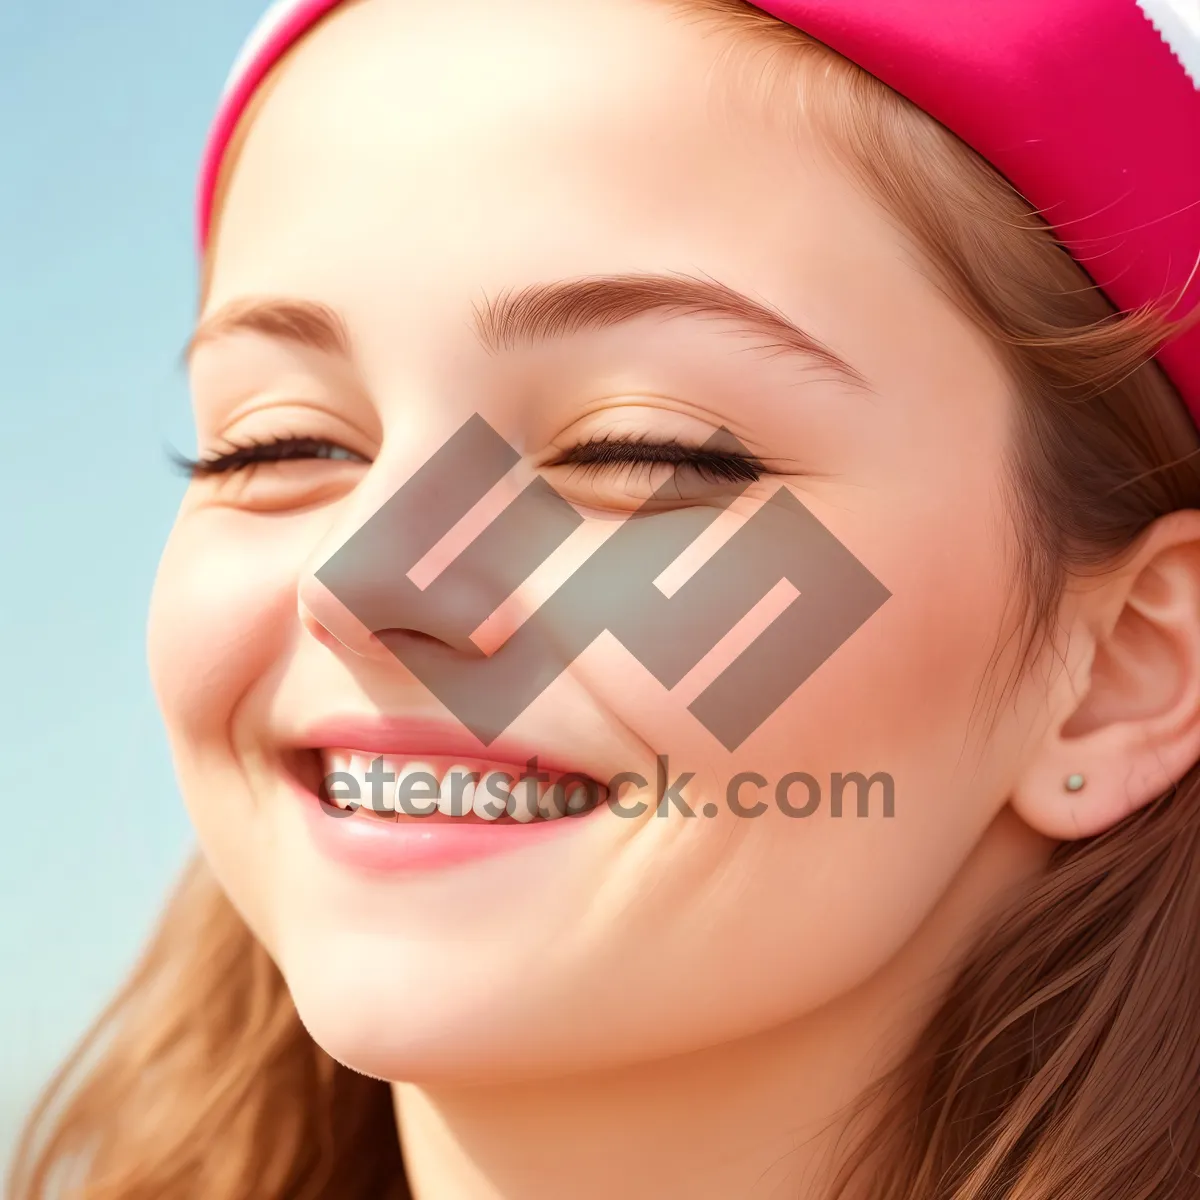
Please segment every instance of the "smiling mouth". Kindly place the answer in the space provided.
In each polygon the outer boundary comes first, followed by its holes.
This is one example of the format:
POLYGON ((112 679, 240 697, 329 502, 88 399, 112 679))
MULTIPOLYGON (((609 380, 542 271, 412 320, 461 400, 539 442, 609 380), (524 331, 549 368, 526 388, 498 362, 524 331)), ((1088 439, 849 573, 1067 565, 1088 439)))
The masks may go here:
POLYGON ((449 756, 384 755, 359 749, 338 747, 302 750, 289 765, 328 812, 354 820, 520 826, 586 814, 608 800, 608 789, 588 775, 538 769, 536 761, 523 765, 449 756))

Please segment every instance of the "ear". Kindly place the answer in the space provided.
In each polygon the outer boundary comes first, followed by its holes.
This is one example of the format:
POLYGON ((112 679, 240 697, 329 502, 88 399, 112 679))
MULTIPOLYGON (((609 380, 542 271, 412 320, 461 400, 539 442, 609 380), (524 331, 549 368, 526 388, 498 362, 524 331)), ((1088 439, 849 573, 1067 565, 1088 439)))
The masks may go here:
POLYGON ((1058 678, 1051 699, 1051 722, 1032 759, 1026 762, 1009 803, 1029 826, 1048 837, 1067 841, 1098 835, 1167 791, 1200 760, 1200 511, 1186 510, 1167 515, 1152 524, 1139 539, 1130 557, 1112 572, 1092 578, 1070 598, 1067 668, 1058 678), (1083 786, 1073 790, 1066 782, 1073 776, 1082 776, 1083 786))

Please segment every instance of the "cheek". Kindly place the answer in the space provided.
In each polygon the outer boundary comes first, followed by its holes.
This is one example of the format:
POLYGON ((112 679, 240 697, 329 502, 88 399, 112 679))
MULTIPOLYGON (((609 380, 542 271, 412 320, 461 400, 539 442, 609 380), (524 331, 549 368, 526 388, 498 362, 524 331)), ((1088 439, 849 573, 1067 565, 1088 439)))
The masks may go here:
MULTIPOLYGON (((821 931, 801 924, 793 935, 807 942, 808 961, 822 963, 824 989, 850 988, 895 954, 928 918, 988 832, 1004 802, 1008 787, 995 748, 1009 743, 1015 716, 994 710, 986 684, 993 678, 1002 687, 1012 663, 1001 634, 1012 587, 997 569, 1002 557, 995 545, 978 544, 972 549, 935 542, 912 546, 892 565, 881 559, 878 569, 893 595, 871 620, 825 663, 763 730, 757 746, 746 746, 747 770, 770 761, 769 779, 789 770, 811 773, 823 790, 816 818, 764 824, 756 851, 780 911, 836 914, 821 931), (858 789, 845 789, 841 819, 831 815, 834 774, 888 777, 892 784, 893 816, 883 816, 883 788, 868 792, 867 816, 857 815, 858 789)), ((802 992, 807 985, 803 963, 793 959, 793 985, 802 992)), ((809 795, 799 787, 799 804, 809 795)))
MULTIPOLYGON (((646 821, 643 834, 609 875, 610 911, 641 914, 619 939, 625 965, 609 963, 611 978, 628 978, 629 961, 638 960, 640 994, 669 996, 674 986, 665 963, 696 997, 675 1035, 700 1040, 734 1020, 758 1025, 812 1009, 867 978, 901 948, 929 915, 988 830, 1004 799, 1005 782, 978 740, 990 713, 983 688, 990 667, 1001 684, 1007 677, 1008 657, 993 663, 1013 593, 1002 542, 976 532, 988 526, 982 506, 971 520, 922 523, 930 536, 907 541, 880 521, 861 537, 844 536, 892 595, 737 751, 727 755, 673 694, 664 693, 613 644, 595 644, 581 662, 593 691, 652 747, 670 756, 670 777, 696 772, 689 796, 695 811, 712 801, 714 819, 646 821), (778 782, 797 771, 809 774, 819 788, 817 809, 802 818, 779 811, 778 782), (894 815, 884 816, 882 785, 868 791, 867 815, 859 817, 857 786, 843 790, 841 817, 833 815, 834 775, 890 776, 894 815), (738 798, 745 805, 766 804, 757 817, 737 816, 728 801, 728 782, 743 771, 765 778, 765 788, 748 784, 738 798)), ((815 795, 799 782, 785 796, 798 809, 815 795)))
POLYGON ((970 750, 964 742, 972 722, 982 716, 977 706, 986 704, 988 678, 1003 678, 1011 646, 1004 643, 1006 612, 1015 591, 1014 584, 996 569, 1001 555, 990 556, 981 546, 959 552, 951 545, 926 544, 909 548, 903 560, 889 565, 888 579, 891 596, 870 628, 864 628, 854 659, 847 662, 846 680, 854 685, 860 733, 879 728, 891 745, 933 752, 940 733, 959 738, 954 754, 970 750))
POLYGON ((271 895, 274 887, 264 866, 277 858, 269 814, 258 810, 247 776, 244 751, 255 733, 256 702, 268 700, 272 682, 287 661, 298 632, 297 581, 314 540, 303 519, 250 521, 222 509, 190 511, 185 507, 167 544, 157 576, 149 614, 148 651, 151 676, 169 738, 180 790, 208 864, 228 897, 255 934, 270 950, 278 941, 271 895))
POLYGON ((916 794, 928 791, 916 782, 972 766, 964 739, 988 716, 989 680, 1002 685, 1014 646, 1005 642, 1006 621, 1017 615, 1015 586, 1008 563, 1011 558, 993 495, 978 487, 954 506, 926 505, 924 495, 911 500, 908 508, 869 509, 846 521, 847 504, 808 502, 810 509, 890 593, 877 610, 800 683, 785 702, 736 750, 728 755, 687 706, 738 652, 721 650, 711 670, 707 660, 668 692, 612 638, 604 634, 572 668, 598 698, 649 746, 681 758, 681 765, 717 764, 724 779, 739 770, 768 774, 823 769, 912 775, 916 794))
POLYGON ((280 659, 297 630, 297 582, 306 547, 311 547, 311 538, 302 538, 296 522, 235 520, 219 509, 182 514, 169 540, 158 570, 150 609, 148 647, 151 675, 159 703, 177 750, 198 750, 211 743, 228 744, 230 719, 243 696, 280 659))

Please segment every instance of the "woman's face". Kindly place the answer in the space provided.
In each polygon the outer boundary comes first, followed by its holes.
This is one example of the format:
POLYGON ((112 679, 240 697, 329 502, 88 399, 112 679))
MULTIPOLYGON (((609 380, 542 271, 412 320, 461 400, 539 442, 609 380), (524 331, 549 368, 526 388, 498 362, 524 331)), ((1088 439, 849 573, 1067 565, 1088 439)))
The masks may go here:
MULTIPOLYGON (((1011 405, 1006 378, 982 337, 946 300, 898 230, 821 150, 796 105, 772 121, 749 80, 722 60, 728 41, 646 0, 411 3, 373 0, 343 8, 299 46, 253 123, 225 199, 192 374, 200 455, 291 437, 339 446, 341 456, 294 459, 198 478, 190 487, 162 562, 150 623, 151 663, 186 802, 219 882, 280 966, 307 1027, 331 1054, 367 1074, 410 1080, 575 1070, 678 1053, 767 1029, 847 993, 900 952, 995 826, 1038 706, 987 704, 1015 594, 1002 469, 1011 405), (522 460, 492 495, 492 513, 539 473, 583 518, 568 540, 508 598, 476 643, 493 651, 665 481, 678 485, 642 528, 719 513, 713 534, 677 567, 669 592, 766 503, 777 517, 755 533, 748 562, 810 567, 818 610, 828 580, 806 512, 890 594, 771 712, 769 672, 744 685, 746 711, 771 714, 731 750, 688 708, 756 631, 749 626, 668 688, 613 633, 601 633, 534 697, 495 743, 474 742, 447 690, 423 685, 401 660, 415 653, 491 703, 502 686, 485 657, 447 643, 447 609, 473 607, 521 549, 521 536, 436 605, 388 599, 386 555, 356 560, 357 586, 388 608, 387 631, 374 641, 314 575, 473 416, 481 417, 522 460), (624 771, 643 776, 620 795, 629 817, 604 806, 563 820, 328 813, 313 793, 322 775, 387 753, 384 765, 502 769, 526 754, 605 783, 624 771), (597 442, 699 445, 724 428, 767 470, 731 503, 728 486, 690 465, 580 462, 597 442), (769 306, 804 333, 785 334, 687 304, 651 305, 629 275, 714 283, 769 306), (834 773, 890 776, 893 810, 885 817, 881 779, 860 817, 853 782, 833 816, 834 773), (798 818, 775 803, 778 781, 799 771, 817 781, 817 811, 798 818), (504 332, 504 302, 532 287, 556 289, 504 332), (338 348, 304 305, 335 312, 350 345, 338 348), (658 755, 684 803, 656 808, 658 755), (731 808, 727 785, 742 771, 761 776, 737 794, 753 818, 731 808)), ((723 600, 709 585, 666 623, 680 635, 723 600)), ((460 533, 425 563, 426 583, 470 541, 460 533)), ((759 628, 796 593, 783 584, 757 612, 759 628)), ((799 783, 786 796, 796 809, 813 795, 799 783)))

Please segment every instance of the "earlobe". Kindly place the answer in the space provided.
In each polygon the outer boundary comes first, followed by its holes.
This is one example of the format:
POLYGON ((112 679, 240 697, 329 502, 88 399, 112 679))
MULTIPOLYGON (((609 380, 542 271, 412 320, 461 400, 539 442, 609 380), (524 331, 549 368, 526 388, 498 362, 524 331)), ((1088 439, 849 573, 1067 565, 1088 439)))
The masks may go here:
POLYGON ((1102 577, 1076 602, 1073 638, 1090 639, 1091 663, 1070 678, 1065 670, 1058 675, 1042 742, 1015 785, 1009 802, 1023 820, 1045 836, 1067 841, 1099 835, 1166 792, 1200 760, 1200 511, 1181 511, 1160 519, 1146 532, 1136 553, 1122 568, 1102 577))
POLYGON ((1153 754, 1127 747, 1134 754, 1106 753, 1102 747, 1088 747, 1080 743, 1076 757, 1086 757, 1093 765, 1091 771, 1060 771, 1055 775, 1050 759, 1045 762, 1042 769, 1025 777, 1011 796, 1012 807, 1025 822, 1044 836, 1063 841, 1078 840, 1099 835, 1170 789, 1188 768, 1184 768, 1175 776, 1153 754))

